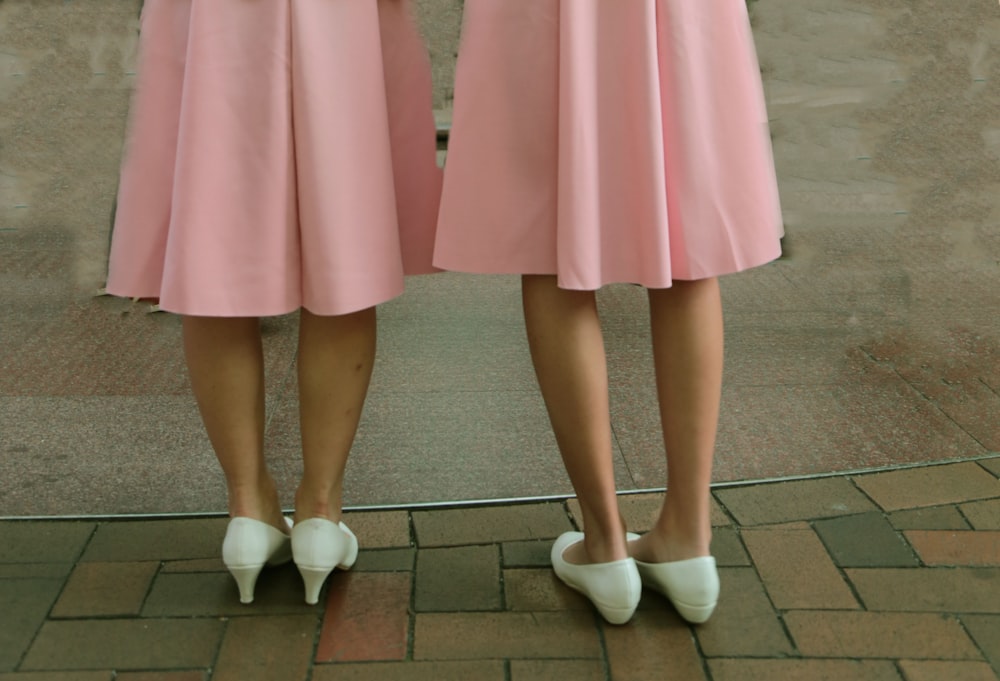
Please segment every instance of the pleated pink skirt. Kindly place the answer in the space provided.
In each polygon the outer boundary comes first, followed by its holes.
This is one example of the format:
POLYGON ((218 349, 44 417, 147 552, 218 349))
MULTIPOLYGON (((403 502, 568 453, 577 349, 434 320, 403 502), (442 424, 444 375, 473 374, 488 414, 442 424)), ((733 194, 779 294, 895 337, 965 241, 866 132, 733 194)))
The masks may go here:
POLYGON ((403 274, 430 273, 441 180, 437 166, 429 61, 405 0, 146 0, 141 27, 139 71, 123 168, 110 258, 108 291, 116 295, 159 299, 163 310, 202 316, 258 316, 282 314, 304 307, 320 315, 345 314, 378 304, 403 292, 403 274))
POLYGON ((563 288, 592 290, 613 282, 638 283, 650 288, 668 288, 674 279, 692 280, 727 274, 762 264, 779 257, 782 223, 760 74, 743 0, 466 0, 464 32, 457 73, 454 118, 434 259, 439 268, 468 272, 556 274, 563 288))

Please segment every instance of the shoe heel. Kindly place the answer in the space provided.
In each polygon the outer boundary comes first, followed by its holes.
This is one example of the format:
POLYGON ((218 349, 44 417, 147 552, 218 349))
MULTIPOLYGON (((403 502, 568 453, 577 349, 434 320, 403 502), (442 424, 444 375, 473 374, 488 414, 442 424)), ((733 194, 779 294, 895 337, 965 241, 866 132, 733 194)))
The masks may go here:
POLYGON ((227 566, 230 572, 237 584, 240 595, 240 602, 244 604, 249 604, 253 602, 255 586, 258 577, 264 565, 257 565, 255 566, 227 566))
POLYGON ((303 580, 305 588, 305 602, 310 605, 314 605, 318 603, 320 591, 328 575, 332 572, 333 568, 311 568, 302 566, 298 566, 298 568, 303 580))

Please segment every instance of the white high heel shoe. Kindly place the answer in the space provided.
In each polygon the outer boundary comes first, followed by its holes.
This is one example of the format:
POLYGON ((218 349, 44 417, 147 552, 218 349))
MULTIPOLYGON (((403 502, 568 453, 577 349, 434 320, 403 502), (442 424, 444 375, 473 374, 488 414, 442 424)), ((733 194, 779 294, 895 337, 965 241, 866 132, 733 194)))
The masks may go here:
POLYGON ((294 524, 291 535, 292 555, 302 577, 305 588, 305 602, 311 605, 318 602, 319 593, 326 578, 335 568, 346 570, 351 568, 355 562, 358 554, 358 543, 356 537, 343 522, 336 523, 322 518, 313 518, 294 524))
POLYGON ((580 532, 566 532, 557 539, 551 551, 551 560, 556 575, 568 586, 586 596, 610 624, 623 624, 629 621, 636 610, 641 594, 642 585, 635 561, 629 558, 610 562, 580 565, 567 562, 563 556, 564 552, 571 546, 583 540, 584 534, 580 532))
MULTIPOLYGON (((248 604, 253 602, 255 586, 258 576, 265 565, 277 565, 288 562, 291 558, 290 541, 289 535, 266 523, 243 517, 236 517, 229 522, 222 549, 223 561, 235 580, 239 590, 241 603, 248 604)), ((285 519, 290 531, 292 525, 291 520, 285 519)))

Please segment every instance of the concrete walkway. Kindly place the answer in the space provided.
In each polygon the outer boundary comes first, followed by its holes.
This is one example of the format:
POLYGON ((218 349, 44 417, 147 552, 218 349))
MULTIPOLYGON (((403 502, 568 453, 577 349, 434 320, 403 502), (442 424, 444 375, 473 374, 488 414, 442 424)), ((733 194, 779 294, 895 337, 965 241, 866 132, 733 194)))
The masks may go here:
MULTIPOLYGON (((262 573, 254 605, 240 605, 235 586, 218 557, 226 519, 1 523, 0 557, 0 681, 322 681, 326 680, 541 681, 556 679, 643 681, 986 681, 1000 679, 1000 456, 976 461, 871 474, 720 488, 715 490, 713 551, 721 565, 722 593, 719 610, 705 626, 686 626, 662 597, 646 592, 634 621, 622 627, 605 625, 584 599, 560 584, 549 569, 550 539, 578 524, 576 501, 347 514, 364 547, 354 571, 332 575, 317 607, 303 605, 301 580, 291 564, 262 573)), ((631 529, 648 528, 660 501, 657 495, 622 496, 624 515, 631 529)))

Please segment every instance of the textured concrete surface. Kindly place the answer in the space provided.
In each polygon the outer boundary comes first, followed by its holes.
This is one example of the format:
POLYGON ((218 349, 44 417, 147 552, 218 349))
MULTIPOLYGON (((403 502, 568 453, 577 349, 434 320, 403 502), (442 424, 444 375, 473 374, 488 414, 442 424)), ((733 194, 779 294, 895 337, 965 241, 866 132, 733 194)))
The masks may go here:
MULTIPOLYGON (((724 482, 980 457, 1000 449, 1000 134, 997 48, 1000 17, 995 3, 952 3, 944 13, 932 0, 756 0, 753 21, 767 92, 788 236, 783 261, 725 281, 728 355, 715 480, 724 482)), ((0 473, 0 516, 222 511, 224 487, 189 394, 175 317, 148 313, 147 305, 93 296, 103 281, 109 223, 134 68, 138 1, 4 0, 0 5, 0 473)), ((382 307, 379 361, 348 479, 347 502, 356 505, 569 493, 525 349, 517 280, 446 275, 412 280, 405 296, 382 307)), ((665 485, 642 291, 624 285, 601 292, 610 364, 617 478, 622 490, 665 485)), ((294 378, 295 316, 266 321, 270 454, 287 504, 299 471, 294 378)), ((419 0, 418 9, 434 60, 437 105, 446 119, 460 23, 457 0, 419 0)))

